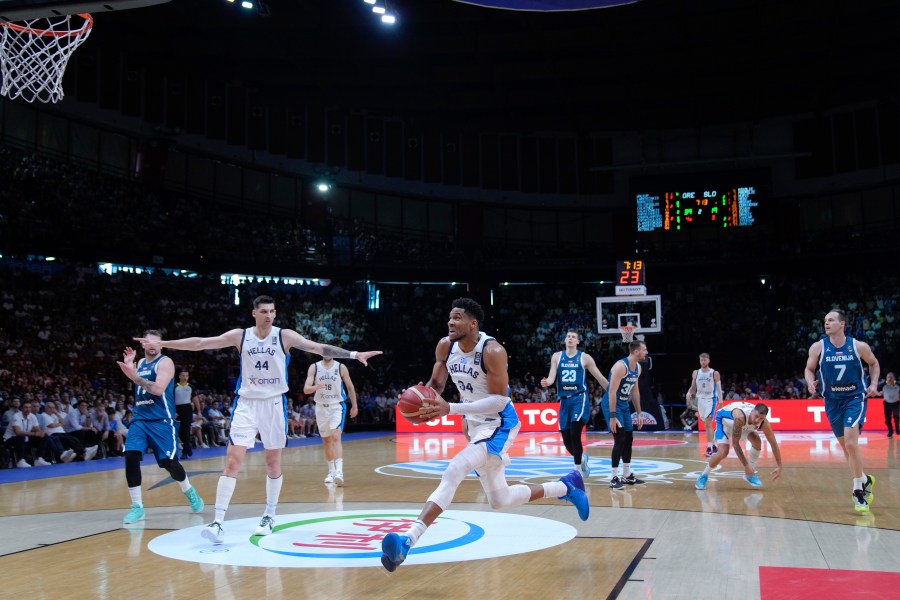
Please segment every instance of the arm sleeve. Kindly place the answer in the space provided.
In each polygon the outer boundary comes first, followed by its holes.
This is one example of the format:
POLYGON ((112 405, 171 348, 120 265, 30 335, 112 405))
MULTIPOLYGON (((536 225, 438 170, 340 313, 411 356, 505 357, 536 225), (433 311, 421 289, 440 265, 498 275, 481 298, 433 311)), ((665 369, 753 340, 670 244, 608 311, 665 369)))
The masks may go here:
POLYGON ((483 415, 496 414, 502 411, 509 401, 509 397, 495 394, 486 397, 470 403, 456 403, 450 404, 450 414, 471 415, 483 415))

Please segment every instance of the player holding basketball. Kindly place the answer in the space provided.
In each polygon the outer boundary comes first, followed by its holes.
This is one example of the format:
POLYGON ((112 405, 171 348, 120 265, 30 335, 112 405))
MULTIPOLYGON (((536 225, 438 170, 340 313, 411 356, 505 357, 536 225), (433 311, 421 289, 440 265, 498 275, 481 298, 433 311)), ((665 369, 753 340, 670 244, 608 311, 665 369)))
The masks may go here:
POLYGON ((728 456, 730 447, 734 447, 735 453, 745 470, 744 480, 754 487, 763 487, 755 467, 761 452, 761 440, 757 431, 762 430, 776 460, 777 466, 772 474, 773 480, 778 479, 782 469, 782 460, 779 446, 766 416, 770 413, 767 405, 742 402, 731 403, 716 411, 716 433, 717 451, 710 459, 695 485, 698 490, 706 489, 709 473, 714 469, 728 456), (745 441, 749 441, 748 457, 744 455, 742 446, 745 441))
MULTIPOLYGON (((215 337, 196 337, 158 342, 160 346, 180 350, 196 351, 234 347, 239 351, 241 374, 233 405, 231 427, 224 470, 218 481, 214 521, 202 530, 203 537, 218 545, 224 542, 223 522, 246 451, 254 446, 257 432, 264 446, 267 472, 266 489, 266 508, 255 535, 267 535, 272 533, 276 508, 282 484, 281 455, 287 441, 287 402, 285 394, 288 390, 287 369, 291 349, 295 348, 322 356, 355 359, 366 365, 369 358, 379 355, 380 351, 354 352, 308 340, 295 331, 272 326, 276 316, 274 298, 263 295, 254 299, 252 314, 256 325, 245 329, 233 329, 215 337)), ((145 345, 150 341, 141 337, 140 342, 145 345)))
POLYGON ((805 372, 809 392, 813 397, 820 392, 819 383, 824 400, 826 416, 847 458, 853 478, 853 491, 854 507, 857 512, 867 512, 873 499, 874 476, 864 474, 862 456, 858 446, 858 435, 865 421, 868 396, 876 395, 881 367, 868 344, 845 335, 846 317, 842 311, 835 309, 826 314, 824 320, 825 336, 810 347, 805 372), (869 365, 870 384, 866 387, 863 360, 869 365), (820 372, 821 382, 816 380, 816 369, 820 372))
POLYGON ((174 401, 174 363, 170 358, 161 354, 162 347, 160 333, 155 330, 147 330, 141 339, 145 357, 135 364, 136 351, 131 347, 125 348, 122 361, 116 361, 123 373, 135 384, 133 416, 125 443, 125 472, 131 503, 131 509, 123 519, 123 524, 131 524, 143 520, 145 515, 141 491, 141 472, 140 463, 147 448, 153 448, 158 466, 166 470, 179 485, 194 512, 200 512, 204 506, 203 501, 191 484, 183 467, 177 459, 177 429, 175 424, 176 412, 174 401))
POLYGON ((640 394, 637 383, 641 372, 641 363, 647 356, 648 352, 645 342, 637 340, 629 343, 629 355, 615 363, 610 372, 609 380, 610 384, 601 401, 601 407, 614 439, 613 449, 611 455, 612 472, 609 487, 615 490, 624 488, 625 484, 633 485, 646 483, 631 472, 630 466, 633 442, 633 425, 629 403, 633 403, 638 419, 638 430, 643 427, 643 415, 640 404, 640 394), (618 477, 618 467, 621 459, 623 466, 623 478, 618 477))
POLYGON ((574 330, 568 330, 565 340, 565 350, 554 353, 551 358, 549 375, 541 380, 541 385, 544 389, 557 382, 557 397, 559 401, 559 427, 565 447, 573 457, 575 465, 581 472, 585 480, 590 476, 589 460, 582 444, 582 431, 590 416, 590 401, 586 384, 586 372, 591 373, 605 391, 609 386, 609 381, 603 376, 592 357, 588 354, 578 350, 577 346, 580 342, 579 334, 574 330), (557 370, 560 378, 557 380, 557 370))
POLYGON ((722 391, 720 373, 709 367, 710 361, 709 354, 702 352, 699 356, 700 368, 692 372, 692 382, 689 390, 686 395, 686 399, 689 404, 695 397, 697 406, 698 416, 703 422, 705 427, 707 444, 706 455, 708 457, 714 454, 718 449, 714 441, 713 420, 717 410, 721 407, 722 391))
POLYGON ((469 473, 476 470, 491 507, 495 509, 510 508, 545 497, 558 497, 575 505, 582 520, 588 519, 590 508, 580 471, 573 471, 557 481, 536 485, 508 485, 505 476, 505 465, 509 463, 508 451, 521 427, 508 393, 508 361, 506 349, 493 338, 479 330, 484 318, 483 308, 471 298, 461 298, 453 301, 448 324, 448 336, 438 341, 432 375, 426 385, 438 394, 422 412, 426 420, 450 414, 463 414, 469 444, 453 458, 442 476, 441 483, 428 499, 417 520, 404 535, 389 532, 382 541, 382 564, 390 572, 395 571, 428 528, 450 504, 459 486, 469 473), (448 377, 452 377, 460 395, 461 403, 449 404, 438 395, 444 390, 448 377))
POLYGON ((347 412, 345 401, 349 398, 351 404, 350 418, 356 417, 358 410, 356 392, 346 366, 329 357, 310 365, 304 387, 304 394, 314 394, 316 420, 323 443, 325 457, 329 470, 324 482, 344 486, 343 457, 341 437, 345 424, 347 412))

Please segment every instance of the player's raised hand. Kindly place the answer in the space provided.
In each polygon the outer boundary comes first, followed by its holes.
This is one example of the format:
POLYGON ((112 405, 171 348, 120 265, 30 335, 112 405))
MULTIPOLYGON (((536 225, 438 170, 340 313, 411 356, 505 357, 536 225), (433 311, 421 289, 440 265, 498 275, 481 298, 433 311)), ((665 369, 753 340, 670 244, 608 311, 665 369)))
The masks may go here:
POLYGON ((371 358, 382 354, 382 351, 362 351, 356 353, 356 359, 365 366, 367 366, 367 361, 371 358))

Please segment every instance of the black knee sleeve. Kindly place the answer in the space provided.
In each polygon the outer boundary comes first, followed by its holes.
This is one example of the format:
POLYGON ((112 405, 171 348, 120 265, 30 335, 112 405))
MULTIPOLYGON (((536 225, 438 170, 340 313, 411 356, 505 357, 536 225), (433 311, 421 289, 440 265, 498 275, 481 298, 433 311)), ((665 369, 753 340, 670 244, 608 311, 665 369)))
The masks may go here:
POLYGON ((158 462, 160 466, 169 472, 169 473, 175 481, 184 481, 186 474, 182 465, 176 460, 164 459, 158 462))
POLYGON ((633 431, 629 431, 624 433, 623 447, 622 454, 622 458, 623 462, 631 464, 633 440, 633 431))
POLYGON ((611 455, 612 468, 618 467, 619 463, 623 456, 623 451, 626 444, 625 439, 625 432, 621 425, 613 435, 614 439, 614 443, 611 455))
POLYGON ((142 453, 138 451, 125 451, 125 471, 127 484, 129 488, 138 487, 141 485, 141 474, 140 463, 142 459, 142 453))

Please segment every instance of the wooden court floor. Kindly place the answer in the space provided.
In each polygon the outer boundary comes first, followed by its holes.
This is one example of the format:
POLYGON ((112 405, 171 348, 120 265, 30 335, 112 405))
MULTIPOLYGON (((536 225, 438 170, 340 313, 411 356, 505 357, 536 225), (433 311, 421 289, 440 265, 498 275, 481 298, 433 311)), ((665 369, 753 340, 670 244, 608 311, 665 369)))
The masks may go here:
MULTIPOLYGON (((875 582, 900 573, 900 442, 873 431, 861 439, 867 471, 877 477, 871 513, 862 516, 852 509, 849 474, 839 447, 828 434, 779 434, 786 470, 777 482, 769 478, 774 461, 766 447, 760 460, 764 489, 752 489, 741 479, 736 459, 729 459, 712 475, 707 491, 694 490, 694 482, 705 462, 695 434, 646 434, 636 436, 633 469, 648 482, 619 492, 608 489, 610 435, 586 435, 592 473, 587 485, 593 512, 587 522, 580 521, 571 505, 551 498, 498 514, 490 510, 475 476, 463 483, 448 514, 485 531, 479 550, 488 555, 470 561, 468 545, 432 554, 429 564, 416 564, 412 557, 392 575, 370 558, 323 568, 317 556, 265 549, 245 533, 263 512, 265 470, 262 452, 248 453, 227 517, 225 547, 213 547, 199 538, 199 528, 210 521, 223 449, 204 450, 184 465, 208 507, 193 515, 177 485, 147 457, 142 471, 147 520, 124 529, 120 523, 129 505, 122 458, 0 472, 0 570, 5 598, 39 598, 345 598, 771 598, 761 590, 761 579, 782 571, 803 581, 810 598, 827 576, 853 570, 875 582), (523 552, 556 534, 567 537, 563 542, 523 552), (159 553, 164 544, 185 556, 159 553)), ((285 479, 276 524, 322 523, 369 520, 372 515, 414 515, 437 484, 444 465, 465 443, 461 436, 417 434, 347 435, 344 445, 346 486, 339 488, 322 483, 326 468, 319 439, 292 440, 284 456, 285 479)), ((557 434, 519 434, 508 471, 510 481, 534 483, 556 479, 572 467, 557 434)), ((289 537, 300 529, 277 529, 264 543, 280 538, 292 550, 308 545, 289 537)), ((897 597, 892 588, 874 586, 866 598, 897 597)), ((377 533, 366 541, 370 549, 380 547, 377 533)), ((319 540, 345 533, 317 533, 319 540)), ((362 548, 358 539, 347 547, 362 548)))

